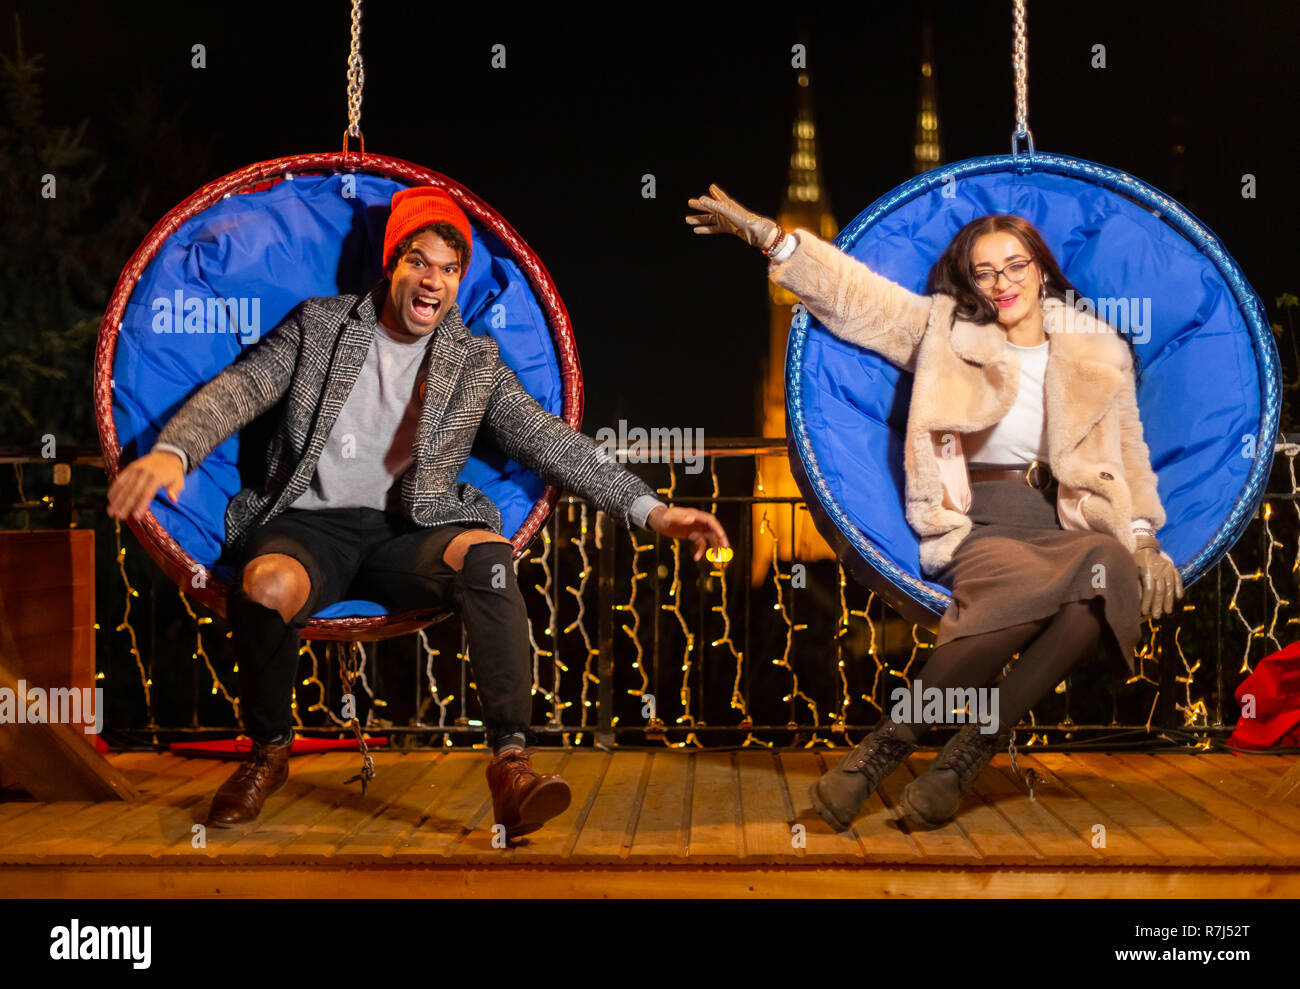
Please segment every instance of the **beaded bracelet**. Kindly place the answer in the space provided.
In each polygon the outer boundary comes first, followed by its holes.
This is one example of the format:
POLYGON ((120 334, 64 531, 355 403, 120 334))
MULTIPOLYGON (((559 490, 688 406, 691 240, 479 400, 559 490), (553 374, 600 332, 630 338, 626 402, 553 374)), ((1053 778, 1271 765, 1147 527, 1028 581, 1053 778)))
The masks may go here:
POLYGON ((767 248, 762 249, 764 254, 770 258, 777 254, 783 246, 788 235, 778 224, 777 229, 777 235, 772 244, 767 248))

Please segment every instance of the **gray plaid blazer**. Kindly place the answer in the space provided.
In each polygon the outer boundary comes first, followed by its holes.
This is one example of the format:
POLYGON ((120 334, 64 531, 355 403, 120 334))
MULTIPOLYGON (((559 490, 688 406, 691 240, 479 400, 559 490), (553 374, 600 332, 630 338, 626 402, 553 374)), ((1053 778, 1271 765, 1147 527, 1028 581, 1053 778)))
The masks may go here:
MULTIPOLYGON (((183 449, 190 472, 218 445, 284 398, 284 408, 268 447, 265 490, 244 487, 230 500, 226 512, 226 549, 236 550, 257 527, 279 514, 309 486, 319 455, 364 363, 388 287, 383 280, 369 294, 305 299, 260 341, 200 389, 170 419, 156 441, 183 449)), ((654 493, 647 484, 613 460, 602 447, 542 408, 501 360, 495 340, 468 332, 457 306, 452 306, 435 332, 415 444, 414 461, 399 481, 403 513, 422 526, 478 521, 501 533, 501 515, 493 501, 472 485, 457 481, 481 427, 500 450, 550 483, 573 492, 631 526, 629 511, 636 498, 654 493)))

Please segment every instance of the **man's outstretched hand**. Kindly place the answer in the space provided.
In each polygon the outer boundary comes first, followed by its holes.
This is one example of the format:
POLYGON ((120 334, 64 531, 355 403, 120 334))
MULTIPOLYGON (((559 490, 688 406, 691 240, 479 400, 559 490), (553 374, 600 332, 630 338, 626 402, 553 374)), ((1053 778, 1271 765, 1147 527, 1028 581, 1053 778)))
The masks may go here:
POLYGON ((726 547, 730 545, 724 530, 715 515, 695 509, 671 506, 658 506, 650 513, 646 524, 653 530, 678 540, 689 540, 695 548, 694 560, 699 561, 708 548, 726 547))
POLYGON ((108 491, 108 514, 115 518, 133 518, 137 520, 143 515, 159 488, 165 488, 174 504, 184 486, 184 473, 181 459, 173 453, 160 451, 156 453, 150 453, 133 462, 120 472, 108 491))

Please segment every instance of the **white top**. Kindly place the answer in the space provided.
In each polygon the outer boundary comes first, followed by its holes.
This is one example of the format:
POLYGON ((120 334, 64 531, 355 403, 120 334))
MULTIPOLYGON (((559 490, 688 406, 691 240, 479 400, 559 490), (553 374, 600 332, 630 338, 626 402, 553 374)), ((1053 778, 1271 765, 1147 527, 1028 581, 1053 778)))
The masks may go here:
POLYGON ((1005 341, 1005 346, 1017 356, 1020 369, 1019 389, 1016 401, 1002 420, 984 429, 963 434, 962 443, 967 462, 1008 466, 1026 464, 1036 460, 1047 462, 1048 456, 1045 411, 1045 389, 1044 382, 1049 350, 1049 340, 1030 348, 1005 341))
POLYGON ((400 478, 414 460, 414 442, 421 409, 420 374, 433 335, 414 342, 396 341, 381 324, 375 330, 365 361, 321 451, 310 486, 289 506, 296 509, 363 508, 400 512, 400 478))

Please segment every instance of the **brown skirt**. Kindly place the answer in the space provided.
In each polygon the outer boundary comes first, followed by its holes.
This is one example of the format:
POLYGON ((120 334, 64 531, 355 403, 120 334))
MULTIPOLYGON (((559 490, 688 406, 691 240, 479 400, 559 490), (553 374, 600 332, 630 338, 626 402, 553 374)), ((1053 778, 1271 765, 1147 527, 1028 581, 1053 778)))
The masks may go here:
POLYGON ((1137 567, 1131 553, 1113 536, 1106 533, 1060 529, 1056 514, 1055 487, 1047 493, 1010 480, 972 482, 971 532, 958 546, 951 561, 932 577, 951 589, 952 600, 940 621, 936 647, 952 640, 1054 615, 1066 603, 1102 596, 1107 626, 1112 634, 1101 637, 1108 654, 1120 656, 1132 671, 1136 646, 1140 635, 1140 585, 1137 567))

